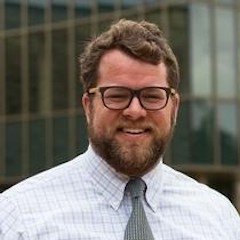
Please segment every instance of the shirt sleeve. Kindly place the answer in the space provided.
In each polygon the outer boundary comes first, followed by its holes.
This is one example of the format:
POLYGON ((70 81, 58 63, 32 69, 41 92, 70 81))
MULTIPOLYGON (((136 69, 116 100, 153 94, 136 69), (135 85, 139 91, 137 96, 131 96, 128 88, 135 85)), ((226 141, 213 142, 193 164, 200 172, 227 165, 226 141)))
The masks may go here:
POLYGON ((0 240, 22 240, 24 239, 21 233, 20 228, 19 214, 16 206, 6 197, 2 194, 0 194, 0 240))

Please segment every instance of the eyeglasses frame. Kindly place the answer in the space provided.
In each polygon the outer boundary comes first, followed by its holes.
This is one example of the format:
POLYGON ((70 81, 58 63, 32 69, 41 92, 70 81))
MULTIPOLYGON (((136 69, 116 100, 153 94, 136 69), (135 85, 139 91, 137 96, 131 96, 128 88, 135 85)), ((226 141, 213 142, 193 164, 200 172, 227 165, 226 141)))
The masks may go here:
POLYGON ((87 94, 91 95, 96 93, 100 93, 101 95, 102 101, 105 107, 111 110, 122 110, 127 109, 130 105, 132 101, 135 96, 137 97, 141 107, 148 111, 157 111, 162 109, 165 108, 168 102, 170 95, 174 96, 177 92, 176 89, 169 87, 162 87, 154 86, 146 87, 139 89, 132 89, 127 87, 121 86, 97 86, 99 87, 90 88, 87 90, 87 94), (106 105, 104 99, 104 92, 111 88, 123 88, 129 90, 132 94, 129 102, 127 106, 123 108, 117 109, 119 108, 108 108, 110 107, 106 105), (144 106, 141 101, 140 96, 140 92, 146 89, 150 89, 148 88, 158 88, 164 90, 166 93, 166 103, 161 107, 157 109, 149 109, 144 106))

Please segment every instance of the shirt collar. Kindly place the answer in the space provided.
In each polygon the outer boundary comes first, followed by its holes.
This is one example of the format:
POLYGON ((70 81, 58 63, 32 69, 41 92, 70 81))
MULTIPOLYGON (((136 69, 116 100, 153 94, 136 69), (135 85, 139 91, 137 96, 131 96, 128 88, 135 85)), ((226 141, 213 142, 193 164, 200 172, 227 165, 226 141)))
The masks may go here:
MULTIPOLYGON (((129 179, 125 176, 117 172, 110 166, 99 156, 93 150, 91 144, 86 152, 88 160, 87 165, 88 163, 88 170, 90 175, 94 182, 94 185, 99 193, 103 195, 107 202, 116 210, 118 209, 124 196, 125 187, 129 179)), ((160 203, 159 198, 162 191, 162 160, 160 160, 159 164, 151 171, 142 177, 145 182, 147 186, 146 195, 146 200, 148 204, 153 211, 156 211, 160 203)))
POLYGON ((145 182, 147 186, 146 194, 145 195, 146 201, 150 207, 154 212, 156 212, 158 207, 159 207, 160 201, 159 199, 161 198, 163 190, 163 171, 162 169, 163 165, 162 158, 161 158, 157 166, 152 170, 142 177, 142 178, 145 182))
POLYGON ((93 179, 94 183, 93 183, 99 193, 103 195, 103 196, 110 205, 116 210, 118 209, 123 198, 126 184, 128 182, 128 178, 127 178, 121 174, 118 173, 110 166, 99 156, 96 154, 90 145, 86 153, 87 153, 88 163, 88 169, 91 179, 93 179))

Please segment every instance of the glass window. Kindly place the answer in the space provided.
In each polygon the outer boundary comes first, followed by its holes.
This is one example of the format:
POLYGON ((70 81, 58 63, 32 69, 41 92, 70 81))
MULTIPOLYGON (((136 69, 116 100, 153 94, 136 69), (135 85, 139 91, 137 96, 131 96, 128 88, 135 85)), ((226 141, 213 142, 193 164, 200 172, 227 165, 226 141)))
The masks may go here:
MULTIPOLYGON (((233 4, 235 0, 217 0, 217 2, 222 3, 229 4, 233 4)), ((238 0, 236 0, 236 1, 237 1, 238 0)))
POLYGON ((208 180, 208 186, 209 186, 214 189, 215 189, 219 192, 225 195, 230 201, 234 202, 234 191, 234 184, 235 180, 234 178, 234 174, 225 174, 227 175, 219 174, 215 174, 217 175, 212 175, 208 180))
POLYGON ((236 79, 238 83, 238 96, 240 96, 240 40, 239 42, 240 38, 240 10, 237 14, 237 16, 238 22, 236 23, 238 27, 237 29, 236 36, 237 41, 235 42, 237 43, 236 50, 237 54, 236 52, 237 56, 236 58, 237 60, 237 67, 238 65, 237 72, 238 70, 237 74, 237 78, 236 79))
POLYGON ((52 18, 53 22, 66 20, 68 16, 67 15, 67 3, 68 1, 52 0, 52 18))
POLYGON ((224 9, 216 9, 216 31, 217 37, 216 35, 217 47, 217 92, 219 97, 234 97, 236 92, 235 89, 236 88, 235 83, 235 68, 234 55, 236 47, 234 40, 234 16, 232 10, 224 9))
POLYGON ((156 24, 160 26, 161 29, 161 22, 160 24, 161 18, 162 10, 159 8, 149 11, 147 11, 145 15, 146 16, 146 20, 156 24))
POLYGON ((113 12, 115 8, 115 1, 109 0, 98 0, 98 8, 100 13, 109 12, 113 12))
MULTIPOLYGON (((5 114, 5 107, 6 109, 5 98, 6 93, 5 84, 5 63, 5 38, 0 37, 0 117, 5 114)), ((0 20, 0 32, 1 30, 1 18, 0 20)), ((0 11, 0 15, 1 17, 1 13, 0 11)))
POLYGON ((6 129, 5 125, 6 125, 4 121, 0 121, 0 175, 1 177, 5 177, 5 164, 6 160, 5 155, 5 150, 6 146, 5 145, 6 141, 5 138, 6 140, 5 129, 6 129))
POLYGON ((29 25, 34 25, 43 24, 44 22, 44 16, 45 4, 45 0, 38 1, 34 0, 28 0, 28 11, 29 25))
POLYGON ((135 7, 142 4, 144 2, 141 0, 122 0, 122 5, 123 9, 135 7))
POLYGON ((6 175, 10 177, 13 176, 21 176, 22 163, 21 160, 22 151, 21 140, 21 131, 22 131, 21 127, 21 123, 17 122, 12 122, 14 123, 8 123, 6 126, 6 175))
POLYGON ((54 110, 65 109, 68 107, 68 58, 67 43, 68 45, 67 37, 67 33, 65 29, 60 29, 62 30, 56 30, 53 32, 52 45, 52 68, 53 86, 52 84, 53 108, 54 110))
POLYGON ((20 49, 20 45, 21 45, 19 37, 10 37, 6 39, 6 85, 5 83, 6 89, 6 110, 7 114, 16 114, 21 112, 21 70, 20 49))
POLYGON ((188 27, 189 19, 189 11, 188 7, 182 6, 176 6, 168 8, 169 12, 169 14, 168 12, 169 20, 169 37, 170 45, 171 45, 180 65, 180 69, 181 77, 183 80, 180 85, 181 92, 186 93, 190 92, 189 91, 189 83, 190 85, 189 76, 189 25, 188 27))
POLYGON ((5 27, 6 29, 19 28, 20 24, 20 11, 21 7, 20 5, 20 1, 5 1, 5 27))
POLYGON ((220 103, 218 107, 218 125, 220 138, 221 146, 221 160, 223 164, 228 165, 236 165, 238 161, 237 154, 237 132, 238 134, 237 125, 237 107, 235 104, 231 103, 220 103))
POLYGON ((104 31, 108 30, 110 23, 111 25, 111 20, 108 19, 107 21, 100 21, 99 23, 98 30, 99 34, 104 31))
POLYGON ((173 139, 171 145, 172 155, 173 157, 172 162, 175 164, 184 164, 189 163, 191 162, 190 155, 190 141, 191 139, 189 138, 190 134, 190 122, 189 124, 190 118, 190 106, 189 102, 183 102, 180 107, 175 131, 173 139))
POLYGON ((129 19, 135 21, 139 21, 142 17, 140 19, 139 12, 140 11, 131 11, 131 15, 130 16, 128 11, 122 11, 121 18, 129 19))
POLYGON ((77 146, 76 153, 78 154, 82 153, 86 150, 88 145, 87 128, 85 117, 84 115, 81 115, 77 116, 77 125, 76 142, 76 148, 77 146))
POLYGON ((30 169, 30 174, 32 175, 45 169, 46 165, 46 152, 45 145, 46 143, 45 138, 46 140, 45 131, 45 121, 43 120, 34 120, 29 123, 29 141, 30 147, 29 145, 30 153, 30 161, 29 165, 30 169))
POLYGON ((192 163, 202 164, 206 163, 207 164, 212 164, 213 162, 213 141, 214 117, 211 105, 210 105, 203 101, 198 101, 200 102, 194 102, 192 106, 192 114, 191 137, 191 149, 192 151, 191 158, 192 163))
MULTIPOLYGON (((91 27, 90 23, 88 23, 85 25, 76 26, 76 45, 75 50, 76 48, 76 56, 78 57, 82 52, 87 42, 90 37, 90 31, 91 27)), ((80 82, 79 77, 80 72, 79 64, 78 60, 75 61, 76 65, 76 78, 75 76, 76 82, 76 105, 78 108, 81 102, 81 96, 83 92, 82 85, 80 82)))
POLYGON ((92 1, 86 0, 75 0, 75 13, 76 17, 80 17, 79 18, 90 16, 92 11, 91 9, 92 5, 92 1))
POLYGON ((43 93, 40 92, 44 90, 40 87, 43 80, 42 77, 43 77, 43 73, 42 69, 44 68, 43 64, 44 44, 44 36, 42 32, 38 33, 34 33, 29 35, 29 99, 30 97, 29 106, 29 111, 33 113, 34 112, 41 112, 40 103, 44 100, 42 99, 43 93))
POLYGON ((60 118, 55 118, 53 121, 53 146, 54 162, 55 164, 59 164, 60 163, 68 160, 68 147, 69 145, 68 140, 69 142, 68 135, 68 119, 65 117, 58 117, 60 118))
POLYGON ((192 4, 190 10, 190 16, 191 20, 190 29, 191 35, 190 33, 191 50, 190 55, 191 53, 191 65, 190 72, 191 70, 192 88, 192 92, 194 96, 210 96, 212 92, 211 83, 211 57, 210 52, 211 54, 210 47, 210 28, 209 13, 208 6, 206 5, 192 4))
POLYGON ((159 0, 145 0, 144 3, 145 4, 148 6, 155 5, 159 5, 159 0))

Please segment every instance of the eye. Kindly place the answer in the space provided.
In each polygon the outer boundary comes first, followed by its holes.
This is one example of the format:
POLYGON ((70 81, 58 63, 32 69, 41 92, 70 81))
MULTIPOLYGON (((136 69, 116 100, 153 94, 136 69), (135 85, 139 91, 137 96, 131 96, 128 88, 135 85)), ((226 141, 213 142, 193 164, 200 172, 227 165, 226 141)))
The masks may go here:
POLYGON ((158 89, 147 89, 142 92, 141 97, 143 101, 152 102, 157 102, 161 101, 165 99, 165 95, 166 95, 164 90, 158 89))
POLYGON ((104 97, 107 101, 120 102, 127 100, 128 100, 131 94, 130 93, 127 89, 117 88, 111 88, 107 90, 106 90, 104 94, 104 97))

